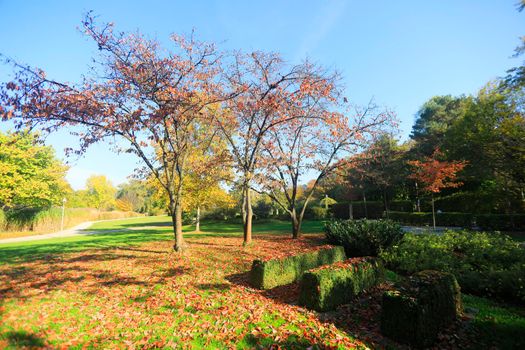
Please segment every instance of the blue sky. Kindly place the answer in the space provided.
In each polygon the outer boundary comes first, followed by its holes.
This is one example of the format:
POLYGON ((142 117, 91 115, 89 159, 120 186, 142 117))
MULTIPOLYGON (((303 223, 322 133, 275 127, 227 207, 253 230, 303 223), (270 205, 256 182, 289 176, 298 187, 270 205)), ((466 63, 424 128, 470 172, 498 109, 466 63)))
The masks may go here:
MULTIPOLYGON (((516 12, 516 0, 419 0, 345 1, 341 0, 317 1, 43 1, 0 0, 0 52, 22 62, 43 68, 50 77, 74 82, 86 71, 96 47, 77 30, 83 13, 91 9, 104 21, 114 22, 118 30, 138 30, 167 44, 170 33, 189 33, 194 27, 200 39, 218 42, 226 49, 261 50, 279 51, 289 62, 296 62, 307 56, 314 61, 339 70, 343 75, 349 100, 362 105, 373 97, 379 103, 395 110, 401 122, 400 138, 407 139, 418 107, 432 96, 443 94, 474 94, 488 81, 504 74, 507 69, 520 63, 511 56, 520 36, 525 35, 525 13, 516 12)), ((81 188, 89 174, 105 174, 116 184, 124 182, 139 162, 133 156, 113 154, 107 144, 99 144, 92 147, 83 158, 69 160, 71 168, 67 178, 75 189, 81 188)), ((62 132, 48 137, 47 142, 55 147, 59 156, 63 156, 63 148, 75 143, 75 139, 62 132)), ((9 68, 0 66, 0 82, 9 78, 9 68)), ((0 129, 5 130, 10 126, 3 124, 0 129)))

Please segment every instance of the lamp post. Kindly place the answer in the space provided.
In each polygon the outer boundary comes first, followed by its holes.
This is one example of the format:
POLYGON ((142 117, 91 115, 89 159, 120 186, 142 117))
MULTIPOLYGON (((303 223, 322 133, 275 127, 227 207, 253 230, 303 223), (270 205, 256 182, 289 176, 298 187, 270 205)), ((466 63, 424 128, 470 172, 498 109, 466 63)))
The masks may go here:
POLYGON ((63 203, 62 208, 61 223, 60 230, 61 232, 64 228, 64 224, 65 208, 66 198, 63 198, 62 203, 63 203))

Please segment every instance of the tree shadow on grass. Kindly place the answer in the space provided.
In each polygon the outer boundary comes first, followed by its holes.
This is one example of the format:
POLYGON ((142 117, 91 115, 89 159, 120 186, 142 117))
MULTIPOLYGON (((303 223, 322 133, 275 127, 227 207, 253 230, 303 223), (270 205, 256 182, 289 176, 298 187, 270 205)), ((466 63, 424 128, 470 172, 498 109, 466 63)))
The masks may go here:
POLYGON ((0 270, 0 285, 6 288, 0 288, 0 298, 26 299, 42 292, 46 293, 56 290, 67 290, 71 288, 75 289, 80 286, 84 293, 98 295, 102 288, 119 288, 125 286, 139 286, 152 289, 156 284, 163 284, 167 281, 189 272, 191 268, 181 267, 170 268, 166 267, 156 270, 144 277, 137 277, 132 274, 109 270, 99 265, 92 266, 89 262, 125 260, 133 259, 140 264, 142 261, 145 265, 158 260, 157 256, 136 256, 125 254, 111 253, 105 251, 63 260, 59 258, 26 266, 0 270))
POLYGON ((45 343, 44 339, 34 334, 23 331, 10 331, 5 333, 0 336, 1 338, 6 339, 9 345, 15 348, 33 348, 44 347, 45 343))
POLYGON ((53 259, 60 254, 92 249, 103 249, 130 246, 153 241, 168 240, 172 237, 162 232, 154 231, 143 231, 141 232, 111 232, 113 233, 70 237, 66 238, 26 242, 15 244, 8 244, 0 245, 0 264, 9 264, 40 260, 48 261, 53 259))

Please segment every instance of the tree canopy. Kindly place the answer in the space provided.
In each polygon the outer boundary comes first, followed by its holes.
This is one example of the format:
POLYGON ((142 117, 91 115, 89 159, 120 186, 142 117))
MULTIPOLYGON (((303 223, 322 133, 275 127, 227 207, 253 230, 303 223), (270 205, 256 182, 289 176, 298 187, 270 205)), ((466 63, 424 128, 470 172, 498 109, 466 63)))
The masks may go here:
POLYGON ((32 207, 45 207, 61 203, 62 199, 69 189, 65 176, 67 168, 62 162, 57 159, 51 146, 44 146, 38 135, 26 132, 14 133, 0 133, 0 208, 32 207))

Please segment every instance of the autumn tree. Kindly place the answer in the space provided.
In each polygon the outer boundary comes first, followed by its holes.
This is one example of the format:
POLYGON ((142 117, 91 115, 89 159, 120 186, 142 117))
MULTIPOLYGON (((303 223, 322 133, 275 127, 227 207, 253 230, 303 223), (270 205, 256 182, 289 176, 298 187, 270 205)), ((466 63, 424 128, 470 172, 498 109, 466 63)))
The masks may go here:
POLYGON ((436 228, 435 210, 434 201, 434 194, 439 193, 442 189, 459 187, 462 183, 457 180, 457 173, 461 171, 467 163, 463 161, 440 161, 439 159, 442 155, 439 149, 436 149, 431 157, 427 157, 422 161, 416 160, 407 162, 414 168, 413 172, 409 177, 417 181, 423 185, 422 190, 430 193, 431 197, 433 220, 433 227, 436 228))
POLYGON ((95 208, 99 210, 105 210, 109 209, 115 205, 115 195, 117 190, 106 176, 102 175, 91 175, 86 181, 86 187, 87 191, 86 196, 88 202, 90 206, 95 208))
POLYGON ((26 132, 16 133, 0 133, 0 208, 41 207, 45 207, 61 203, 63 196, 68 192, 69 186, 65 179, 67 168, 56 157, 53 149, 49 146, 45 146, 38 135, 26 132))
POLYGON ((194 146, 202 141, 193 137, 196 124, 212 117, 203 111, 206 106, 228 99, 221 92, 220 74, 221 70, 221 55, 214 45, 197 41, 193 35, 186 37, 172 34, 170 50, 163 49, 157 41, 146 38, 139 33, 128 34, 115 32, 112 23, 97 27, 92 16, 88 14, 82 23, 83 30, 96 44, 99 54, 95 61, 96 65, 90 75, 77 84, 67 83, 49 79, 42 70, 29 68, 15 63, 15 75, 13 80, 0 86, 0 117, 4 120, 14 120, 17 128, 42 126, 44 130, 51 131, 67 128, 81 131, 74 133, 80 141, 80 148, 75 152, 82 153, 88 146, 101 140, 124 139, 130 147, 119 150, 135 154, 143 161, 146 171, 151 172, 167 195, 174 228, 175 250, 180 252, 185 247, 182 234, 182 196, 186 161, 194 146))
POLYGON ((116 204, 121 210, 126 209, 130 211, 141 212, 141 213, 146 212, 147 208, 147 202, 149 195, 148 190, 146 186, 145 181, 137 179, 131 179, 127 182, 119 185, 116 195, 116 204), (126 207, 120 207, 121 203, 126 207))
MULTIPOLYGON (((406 169, 406 155, 407 149, 406 145, 398 145, 397 140, 387 133, 379 133, 372 141, 363 152, 348 160, 346 166, 352 169, 348 174, 351 178, 350 182, 358 186, 369 187, 374 190, 380 192, 383 202, 386 215, 388 218, 389 212, 388 200, 389 194, 395 186, 399 187, 406 178, 407 174, 406 169)), ((364 198, 365 188, 362 188, 364 198)))
POLYGON ((261 188, 289 214, 292 224, 292 238, 298 238, 306 209, 323 179, 337 167, 341 158, 364 146, 382 128, 386 127, 394 121, 394 115, 388 111, 379 108, 371 102, 366 108, 356 108, 352 111, 347 110, 343 113, 337 111, 338 103, 338 92, 334 87, 334 81, 318 74, 310 74, 316 78, 314 87, 308 94, 295 99, 292 106, 288 106, 287 115, 297 117, 276 129, 272 128, 263 142, 265 154, 263 161, 264 167, 258 178, 261 188), (298 193, 305 176, 313 176, 313 180, 303 191, 303 198, 299 198, 298 193), (285 193, 284 199, 276 194, 280 192, 285 193))
MULTIPOLYGON (((231 167, 229 167, 230 157, 225 139, 221 138, 219 134, 212 124, 199 124, 194 131, 194 139, 206 140, 193 145, 192 153, 188 155, 186 163, 186 173, 183 194, 182 207, 185 212, 196 211, 196 231, 200 232, 200 218, 201 210, 219 206, 229 207, 233 204, 233 200, 223 188, 222 185, 225 181, 231 181, 232 176, 231 171, 231 167)), ((215 114, 223 113, 225 112, 220 110, 220 105, 212 105, 205 108, 215 114)), ((168 201, 163 190, 157 185, 157 190, 156 197, 161 200, 168 201)))
POLYGON ((231 151, 235 170, 238 174, 238 186, 241 190, 243 195, 242 213, 243 218, 244 244, 249 244, 252 240, 252 222, 253 218, 252 197, 252 189, 254 185, 254 178, 259 165, 263 148, 263 141, 270 131, 276 132, 283 125, 298 117, 287 113, 290 101, 296 101, 305 100, 308 94, 317 94, 318 80, 306 63, 293 66, 286 64, 278 54, 270 53, 254 52, 250 54, 238 54, 235 60, 228 68, 228 81, 229 91, 237 92, 236 98, 229 100, 225 103, 225 108, 228 112, 215 119, 217 124, 228 143, 231 151))

